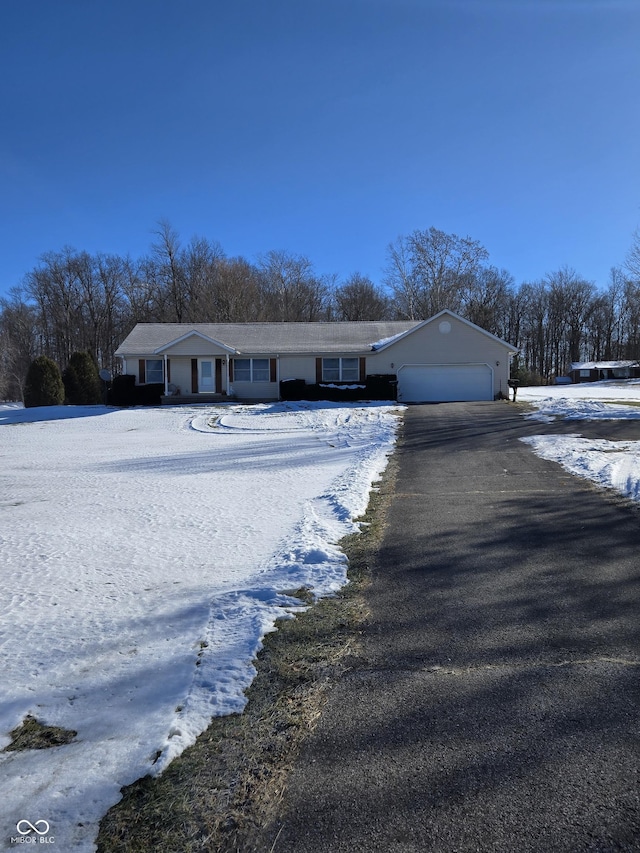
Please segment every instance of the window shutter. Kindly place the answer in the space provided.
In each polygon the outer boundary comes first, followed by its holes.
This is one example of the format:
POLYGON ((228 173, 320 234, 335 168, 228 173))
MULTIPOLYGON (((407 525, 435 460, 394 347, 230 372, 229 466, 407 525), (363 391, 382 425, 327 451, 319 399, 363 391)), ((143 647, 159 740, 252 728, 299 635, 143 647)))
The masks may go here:
POLYGON ((191 393, 198 393, 198 363, 197 358, 191 358, 191 393))
POLYGON ((322 382, 322 358, 317 356, 316 361, 316 383, 318 384, 322 382))
POLYGON ((230 358, 229 359, 229 381, 231 384, 234 380, 234 360, 230 358))
POLYGON ((274 384, 277 380, 277 362, 276 358, 270 358, 270 382, 274 384))
POLYGON ((167 383, 171 383, 171 374, 170 363, 170 359, 167 359, 166 363, 167 367, 167 383))
POLYGON ((139 384, 145 384, 146 380, 146 364, 145 359, 139 359, 139 384))
POLYGON ((359 362, 359 382, 366 382, 366 357, 360 357, 359 362))

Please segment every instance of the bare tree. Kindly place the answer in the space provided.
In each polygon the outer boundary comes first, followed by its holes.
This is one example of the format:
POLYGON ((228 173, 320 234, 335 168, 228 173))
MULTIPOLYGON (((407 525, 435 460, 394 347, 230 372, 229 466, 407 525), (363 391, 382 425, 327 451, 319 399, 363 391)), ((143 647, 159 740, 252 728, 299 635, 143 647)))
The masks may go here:
POLYGON ((78 276, 77 252, 70 247, 65 247, 59 252, 50 252, 41 257, 39 266, 26 275, 25 288, 27 295, 36 303, 38 314, 38 323, 42 352, 61 365, 66 365, 73 351, 85 347, 78 344, 78 331, 83 325, 81 307, 83 302, 81 285, 78 276))
POLYGON ((510 295, 514 286, 514 279, 508 271, 490 266, 479 270, 473 277, 473 282, 464 311, 465 317, 475 324, 500 337, 507 339, 510 323, 510 295))
POLYGON ((232 323, 241 322, 254 322, 264 319, 263 296, 260 277, 258 270, 244 258, 234 258, 221 261, 218 266, 218 274, 216 286, 211 305, 211 321, 232 323))
POLYGON ((640 281, 625 279, 623 287, 621 328, 622 326, 623 358, 630 359, 640 359, 640 281))
POLYGON ((384 281, 387 287, 392 292, 395 313, 400 317, 412 320, 428 319, 423 315, 420 294, 420 290, 411 259, 408 241, 406 237, 398 237, 395 241, 389 244, 387 248, 388 261, 384 271, 384 281))
POLYGON ((488 252, 480 243, 468 237, 461 238, 454 234, 447 234, 432 227, 426 231, 415 231, 409 238, 411 255, 413 263, 421 288, 425 316, 431 316, 446 308, 459 311, 464 308, 469 293, 472 289, 483 262, 488 259, 488 252))
POLYGON ((129 330, 128 316, 125 295, 125 286, 129 279, 129 261, 116 255, 99 255, 94 258, 95 270, 95 277, 98 283, 100 298, 100 310, 97 322, 97 333, 95 343, 95 358, 99 367, 106 367, 114 374, 118 366, 114 356, 115 351, 129 330))
POLYGON ((407 237, 398 239, 388 250, 387 282, 394 294, 398 313, 413 319, 425 319, 446 308, 463 313, 476 285, 476 279, 488 257, 488 252, 478 241, 443 232, 432 227, 423 231, 417 230, 407 237))
POLYGON ((635 282, 640 284, 640 229, 636 229, 633 234, 633 239, 632 244, 627 254, 625 261, 625 268, 635 282))
POLYGON ((166 219, 160 219, 154 232, 156 240, 152 245, 152 253, 146 263, 146 276, 154 282, 164 321, 181 323, 185 319, 187 303, 187 291, 184 268, 180 260, 181 248, 181 242, 177 232, 166 219))
POLYGON ((13 288, 9 293, 9 298, 0 299, 0 399, 23 400, 26 376, 30 364, 37 354, 38 333, 37 328, 37 313, 35 307, 25 302, 21 288, 13 288))
POLYGON ((220 285, 220 277, 221 269, 224 259, 224 253, 221 246, 217 243, 212 243, 203 237, 197 238, 193 237, 186 249, 180 253, 178 260, 180 264, 184 281, 186 302, 185 307, 185 321, 196 322, 213 322, 217 319, 216 310, 217 291, 220 285))
POLYGON ((334 300, 336 308, 335 315, 336 320, 356 321, 365 320, 380 320, 389 319, 390 313, 389 300, 383 290, 377 287, 369 278, 358 273, 354 273, 341 285, 334 290, 334 300))
MULTIPOLYGON (((568 363, 580 361, 583 355, 583 346, 585 342, 585 334, 593 312, 596 289, 594 284, 579 276, 574 270, 564 267, 556 275, 556 285, 563 288, 567 319, 566 332, 567 362, 564 367, 568 367, 568 363)), ((561 367, 558 363, 557 368, 559 373, 561 367)))
POLYGON ((270 251, 260 259, 259 270, 263 293, 265 318, 274 321, 301 321, 312 322, 324 318, 327 314, 329 290, 326 281, 315 274, 310 260, 306 257, 292 254, 282 251, 270 251))
POLYGON ((519 291, 522 315, 520 323, 522 356, 525 368, 541 380, 547 380, 550 369, 547 354, 547 342, 546 329, 548 318, 548 295, 544 282, 522 284, 519 291))
POLYGON ((140 260, 127 259, 121 259, 122 267, 122 295, 124 302, 124 310, 128 317, 129 332, 138 322, 160 322, 160 316, 157 291, 153 281, 149 281, 147 275, 148 270, 144 259, 140 260))

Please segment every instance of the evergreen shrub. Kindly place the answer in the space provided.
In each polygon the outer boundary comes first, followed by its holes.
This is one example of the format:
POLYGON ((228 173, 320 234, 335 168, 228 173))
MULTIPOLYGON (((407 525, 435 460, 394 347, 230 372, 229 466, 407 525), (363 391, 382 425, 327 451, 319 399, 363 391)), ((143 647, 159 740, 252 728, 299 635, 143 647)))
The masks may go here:
POLYGON ((102 403, 102 391, 97 364, 90 353, 86 352, 74 352, 71 356, 68 366, 63 375, 66 393, 66 403, 73 405, 90 405, 102 403))
POLYGON ((53 360, 44 355, 38 357, 31 362, 28 370, 24 392, 24 406, 28 407, 63 405, 65 397, 65 390, 59 367, 53 360))
POLYGON ((65 405, 78 405, 78 400, 81 396, 81 388, 78 376, 74 368, 70 364, 62 373, 62 378, 65 391, 65 405))
POLYGON ((117 375, 113 378, 108 395, 108 403, 118 407, 141 406, 161 406, 161 397, 164 393, 164 383, 152 383, 140 385, 136 385, 136 375, 117 375))
POLYGON ((108 404, 119 407, 128 407, 136 405, 137 401, 136 396, 136 379, 135 375, 125 374, 119 374, 114 377, 109 388, 108 399, 108 404))
POLYGON ((157 406, 161 405, 161 397, 164 393, 164 383, 150 383, 148 384, 136 386, 136 404, 144 406, 157 406))

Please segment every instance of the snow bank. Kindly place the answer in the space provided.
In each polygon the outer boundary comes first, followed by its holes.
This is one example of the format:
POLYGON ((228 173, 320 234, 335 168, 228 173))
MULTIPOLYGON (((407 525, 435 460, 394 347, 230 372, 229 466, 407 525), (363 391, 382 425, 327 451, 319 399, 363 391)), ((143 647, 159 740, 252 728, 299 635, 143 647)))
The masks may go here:
MULTIPOLYGON (((541 457, 557 462, 571 473, 590 480, 600 487, 613 489, 633 500, 640 500, 640 442, 630 441, 588 440, 579 435, 563 436, 545 434, 523 439, 541 457)), ((615 420, 624 419, 637 420, 640 416, 640 406, 624 403, 640 403, 640 382, 636 381, 583 383, 571 386, 528 388, 519 389, 518 398, 532 403, 536 410, 524 416, 550 423, 557 418, 569 420, 615 420)))
POLYGON ((596 400, 588 400, 559 397, 553 398, 549 397, 534 401, 537 409, 525 415, 528 419, 550 422, 557 418, 568 420, 601 420, 640 419, 640 407, 596 400))
POLYGON ((640 500, 640 441, 624 441, 590 440, 577 436, 537 436, 529 438, 523 438, 522 441, 531 445, 535 452, 542 457, 559 463, 568 471, 576 475, 590 480, 601 487, 613 489, 633 500, 640 500))

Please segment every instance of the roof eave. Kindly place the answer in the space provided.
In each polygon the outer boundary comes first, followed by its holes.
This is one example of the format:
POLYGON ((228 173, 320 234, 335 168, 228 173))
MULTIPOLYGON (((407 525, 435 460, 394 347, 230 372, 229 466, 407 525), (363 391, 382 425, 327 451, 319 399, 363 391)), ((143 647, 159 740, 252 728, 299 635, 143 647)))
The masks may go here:
POLYGON ((511 356, 517 354, 520 350, 497 336, 448 309, 444 309, 439 312, 428 319, 418 323, 413 327, 398 335, 390 341, 375 349, 372 348, 373 352, 381 352, 397 343, 404 338, 445 315, 455 318, 463 323, 495 341, 508 349, 511 356))

